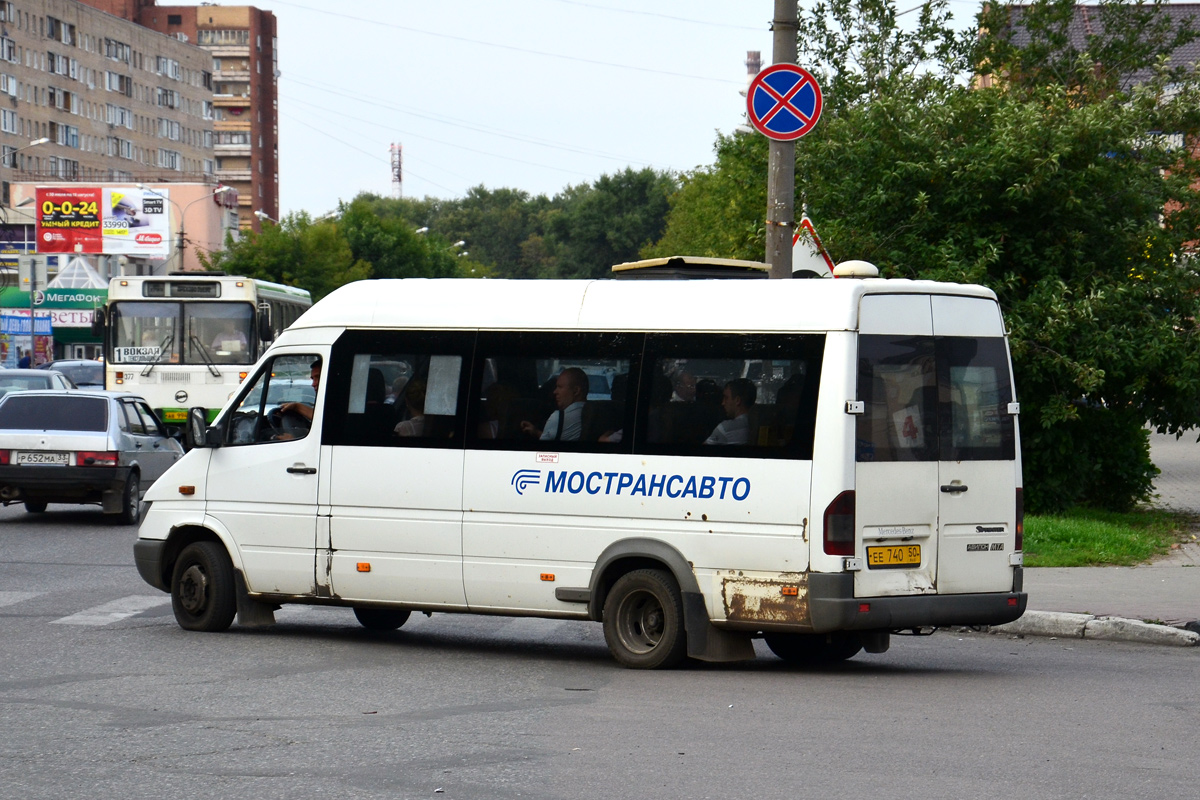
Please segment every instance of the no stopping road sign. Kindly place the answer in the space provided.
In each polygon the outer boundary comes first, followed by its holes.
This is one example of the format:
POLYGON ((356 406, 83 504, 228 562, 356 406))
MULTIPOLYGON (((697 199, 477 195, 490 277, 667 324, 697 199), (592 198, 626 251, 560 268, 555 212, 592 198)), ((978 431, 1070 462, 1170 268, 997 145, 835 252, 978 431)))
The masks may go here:
POLYGON ((747 109, 750 123, 760 132, 772 139, 783 141, 795 140, 811 131, 820 117, 822 106, 822 93, 814 77, 801 67, 790 64, 775 64, 761 71, 753 80, 747 92, 747 109))

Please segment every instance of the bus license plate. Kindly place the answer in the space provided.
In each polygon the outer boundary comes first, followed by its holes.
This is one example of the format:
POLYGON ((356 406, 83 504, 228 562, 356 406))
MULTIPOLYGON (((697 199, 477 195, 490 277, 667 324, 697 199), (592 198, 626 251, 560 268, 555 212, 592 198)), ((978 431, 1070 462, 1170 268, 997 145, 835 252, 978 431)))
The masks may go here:
POLYGON ((66 465, 69 463, 68 458, 68 453, 64 452, 17 452, 15 463, 20 464, 45 465, 66 465))
POLYGON ((901 546, 879 546, 866 548, 868 568, 873 569, 902 568, 921 565, 921 545, 903 545, 901 546))

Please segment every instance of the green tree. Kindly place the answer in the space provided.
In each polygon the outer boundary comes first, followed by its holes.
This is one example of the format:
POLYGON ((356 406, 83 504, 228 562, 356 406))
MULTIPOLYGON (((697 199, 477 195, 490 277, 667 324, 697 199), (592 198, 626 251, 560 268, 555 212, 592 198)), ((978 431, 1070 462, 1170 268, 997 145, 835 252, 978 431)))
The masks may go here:
POLYGON ((205 266, 232 274, 273 281, 305 289, 317 300, 343 284, 372 277, 371 265, 355 259, 336 222, 329 220, 314 223, 305 213, 287 215, 278 225, 264 224, 261 232, 245 231, 239 239, 228 238, 223 251, 200 254, 205 266))
MULTIPOLYGON (((1037 511, 1079 504, 1122 508, 1148 496, 1156 470, 1150 461, 1145 424, 1172 433, 1200 423, 1200 357, 1195 320, 1200 308, 1200 285, 1192 253, 1200 222, 1200 165, 1189 143, 1200 133, 1200 89, 1195 76, 1162 68, 1163 49, 1180 41, 1173 34, 1150 48, 1117 30, 1095 43, 1122 72, 1144 70, 1145 80, 1137 89, 1126 89, 1085 50, 1063 63, 1061 49, 1007 35, 1003 46, 966 40, 941 23, 943 3, 925 6, 924 39, 905 38, 895 30, 894 6, 875 0, 836 0, 816 6, 802 26, 801 52, 821 54, 823 77, 847 95, 831 103, 816 130, 797 145, 797 187, 835 260, 862 258, 878 264, 886 276, 976 282, 995 289, 1007 316, 1020 401, 1027 507, 1037 511), (1015 79, 977 90, 960 70, 964 53, 987 54, 980 68, 1015 79), (923 62, 919 80, 908 80, 923 62)), ((762 149, 720 141, 716 169, 686 177, 669 222, 669 234, 719 226, 734 244, 749 229, 747 216, 721 218, 711 197, 727 194, 766 165, 762 149)), ((1060 0, 1041 0, 1034 10, 1051 19, 1060 0)))
POLYGON ((410 222, 399 216, 381 216, 373 206, 371 198, 364 196, 341 206, 339 227, 355 259, 370 263, 375 278, 405 278, 414 277, 437 278, 454 277, 457 273, 456 255, 450 243, 436 235, 418 235, 410 222))
POLYGON ((679 186, 673 176, 647 168, 637 171, 628 168, 614 175, 604 175, 592 184, 569 187, 553 199, 557 210, 548 216, 547 233, 557 251, 557 276, 567 278, 610 278, 613 264, 637 259, 642 249, 662 236, 669 207, 668 198, 679 186))

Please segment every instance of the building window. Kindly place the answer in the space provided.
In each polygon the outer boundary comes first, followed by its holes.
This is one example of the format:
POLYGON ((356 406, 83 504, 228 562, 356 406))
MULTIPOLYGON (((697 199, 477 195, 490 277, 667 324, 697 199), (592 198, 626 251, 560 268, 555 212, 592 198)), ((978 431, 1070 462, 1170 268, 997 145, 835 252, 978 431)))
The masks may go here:
POLYGON ((116 92, 133 97, 133 83, 131 77, 106 70, 106 90, 116 92))
POLYGON ((174 109, 178 109, 181 104, 181 97, 180 92, 159 87, 157 90, 156 99, 158 106, 174 109))
POLYGON ((110 59, 128 64, 131 60, 132 51, 130 45, 111 39, 105 38, 105 56, 110 59))
POLYGON ((168 25, 182 25, 182 15, 178 14, 169 14, 167 17, 168 25))
POLYGON ((158 151, 158 166, 163 168, 177 170, 181 169, 181 157, 179 152, 160 148, 158 151))
POLYGON ((14 40, 6 37, 0 37, 0 59, 8 61, 12 63, 19 63, 16 44, 14 40))
POLYGON ((0 109, 0 131, 15 134, 19 132, 18 120, 18 116, 15 111, 7 109, 0 109))
POLYGON ((158 123, 158 135, 162 138, 167 138, 176 141, 180 141, 181 127, 179 122, 163 118, 159 118, 158 123))

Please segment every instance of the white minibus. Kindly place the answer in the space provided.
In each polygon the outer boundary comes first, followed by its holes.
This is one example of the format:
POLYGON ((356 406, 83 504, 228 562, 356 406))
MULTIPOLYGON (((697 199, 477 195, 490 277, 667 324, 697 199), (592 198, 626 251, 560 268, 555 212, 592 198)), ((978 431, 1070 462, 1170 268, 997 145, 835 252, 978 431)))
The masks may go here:
POLYGON ((1004 325, 994 292, 979 286, 885 279, 556 281, 370 280, 343 286, 316 304, 283 333, 211 425, 200 410, 188 417, 193 449, 151 488, 135 551, 137 568, 149 585, 171 593, 175 618, 184 629, 211 631, 273 622, 273 610, 289 603, 347 606, 368 629, 396 630, 414 610, 597 620, 616 661, 633 668, 668 668, 686 658, 726 662, 754 657, 754 637, 787 661, 826 662, 887 650, 890 633, 927 633, 940 626, 1004 624, 1023 614, 1021 469, 1016 401, 1004 325), (315 385, 315 404, 279 402, 274 386, 315 385))

